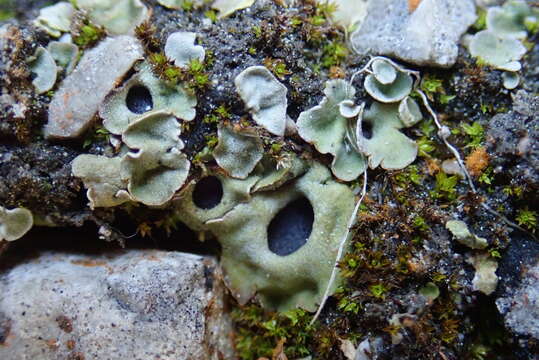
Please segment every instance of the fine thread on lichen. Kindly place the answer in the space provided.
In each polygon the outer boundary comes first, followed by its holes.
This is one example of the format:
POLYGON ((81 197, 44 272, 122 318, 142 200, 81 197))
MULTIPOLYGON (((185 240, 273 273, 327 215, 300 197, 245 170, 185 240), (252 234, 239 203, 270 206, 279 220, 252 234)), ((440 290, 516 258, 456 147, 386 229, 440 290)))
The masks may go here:
MULTIPOLYGON (((455 157, 460 168, 465 175, 468 185, 473 194, 477 194, 477 190, 475 186, 472 178, 466 167, 458 150, 447 140, 450 135, 450 131, 448 127, 441 124, 436 114, 430 105, 424 92, 418 88, 421 78, 419 71, 413 71, 402 67, 390 59, 378 56, 371 58, 367 64, 360 70, 354 73, 349 83, 352 84, 356 76, 366 72, 370 74, 373 72, 368 69, 375 60, 384 60, 388 62, 400 71, 408 73, 415 78, 413 89, 419 94, 426 109, 433 119, 438 130, 437 134, 442 140, 445 145, 455 157)), ((510 220, 483 202, 479 204, 487 211, 493 215, 498 217, 508 225, 526 233, 535 238, 535 236, 510 220)))
POLYGON ((363 173, 364 177, 361 195, 357 202, 350 218, 347 225, 347 230, 344 235, 340 242, 336 258, 329 281, 317 311, 311 320, 310 325, 313 325, 319 316, 324 307, 326 302, 330 295, 330 292, 337 275, 338 269, 338 264, 341 260, 344 250, 347 241, 350 235, 351 228, 355 225, 357 217, 358 212, 363 200, 366 195, 367 191, 367 166, 363 173))
MULTIPOLYGON (((354 73, 349 82, 350 86, 347 90, 352 86, 357 76, 364 73, 373 74, 373 72, 369 69, 374 61, 379 60, 387 61, 399 71, 404 72, 414 77, 414 82, 413 89, 420 95, 423 104, 434 121, 438 131, 437 135, 440 137, 445 145, 455 157, 459 166, 464 174, 468 185, 473 194, 477 194, 477 190, 459 152, 447 139, 450 135, 450 131, 448 127, 441 124, 436 114, 428 102, 426 95, 419 88, 421 77, 419 72, 403 68, 389 58, 378 56, 370 59, 364 67, 354 73)), ((333 270, 321 302, 309 325, 313 325, 321 313, 329 297, 329 293, 336 278, 338 267, 345 245, 356 219, 359 208, 366 194, 367 186, 367 166, 364 171, 364 180, 361 197, 357 203, 350 219, 346 233, 340 244, 333 270)), ((535 236, 516 224, 512 222, 504 216, 483 202, 479 203, 485 210, 493 215, 498 217, 508 225, 529 234, 536 240, 535 236)), ((361 129, 361 122, 362 112, 361 110, 356 124, 355 135, 358 140, 361 129)), ((359 144, 351 142, 356 150, 359 148, 359 144)), ((350 135, 347 130, 347 135, 350 140, 350 135)))

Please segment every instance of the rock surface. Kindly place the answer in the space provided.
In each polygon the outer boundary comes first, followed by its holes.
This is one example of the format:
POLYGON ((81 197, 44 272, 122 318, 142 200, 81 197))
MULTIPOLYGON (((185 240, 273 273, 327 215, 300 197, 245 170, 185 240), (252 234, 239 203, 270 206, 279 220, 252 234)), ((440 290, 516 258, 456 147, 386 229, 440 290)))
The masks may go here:
POLYGON ((496 173, 507 173, 513 178, 522 180, 534 189, 539 188, 539 131, 536 121, 539 117, 539 98, 534 95, 523 90, 519 90, 513 96, 513 108, 510 112, 495 115, 488 124, 487 139, 494 169, 496 173))
POLYGON ((497 299, 496 304, 501 314, 503 314, 506 326, 519 335, 530 336, 539 340, 539 261, 536 264, 528 269, 523 277, 522 282, 517 288, 511 289, 512 295, 497 299))
POLYGON ((136 60, 142 57, 143 53, 141 45, 133 36, 120 36, 115 38, 110 38, 103 41, 95 48, 87 52, 82 58, 79 64, 71 74, 64 80, 59 89, 55 94, 50 104, 48 122, 44 130, 45 136, 49 138, 73 138, 82 134, 88 127, 106 95, 116 86, 118 81, 131 69, 136 60))
POLYGON ((157 251, 130 251, 106 256, 87 256, 64 253, 44 253, 35 259, 10 267, 4 265, 0 278, 0 358, 4 360, 27 359, 202 359, 232 359, 228 318, 223 313, 223 288, 220 281, 220 274, 214 259, 189 254, 157 251))
POLYGON ((418 65, 426 65, 442 67, 451 67, 455 62, 458 55, 458 42, 461 36, 476 19, 474 0, 423 0, 415 10, 410 9, 407 1, 397 0, 371 0, 369 4, 368 13, 360 27, 352 35, 352 46, 361 54, 367 54, 391 56, 418 65))

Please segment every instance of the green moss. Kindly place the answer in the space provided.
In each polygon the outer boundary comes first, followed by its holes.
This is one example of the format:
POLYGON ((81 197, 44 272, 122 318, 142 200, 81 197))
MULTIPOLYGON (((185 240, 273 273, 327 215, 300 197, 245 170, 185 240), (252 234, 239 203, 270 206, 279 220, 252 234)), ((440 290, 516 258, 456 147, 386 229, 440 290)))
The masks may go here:
POLYGON ((14 17, 15 16, 15 12, 12 10, 8 8, 9 9, 1 9, 0 12, 0 21, 5 21, 10 19, 14 17))
POLYGON ((382 283, 378 283, 378 284, 371 285, 369 288, 372 295, 377 298, 382 299, 384 299, 386 294, 388 291, 388 289, 382 283))
POLYGON ((529 210, 528 208, 526 208, 518 210, 516 218, 515 218, 518 224, 534 232, 536 232, 535 231, 537 227, 537 213, 534 211, 529 210))
POLYGON ((73 40, 79 47, 86 48, 90 47, 94 45, 107 35, 103 27, 98 26, 92 23, 88 20, 85 20, 78 29, 74 32, 73 36, 73 40))
POLYGON ((480 123, 476 122, 470 125, 468 124, 462 124, 461 126, 464 132, 469 138, 469 140, 466 146, 467 147, 475 148, 480 146, 483 143, 485 135, 484 134, 484 129, 480 123))
POLYGON ((284 349, 286 356, 291 359, 306 357, 313 352, 309 349, 313 344, 316 331, 316 327, 309 326, 311 315, 303 310, 296 309, 281 313, 266 312, 256 305, 248 305, 235 309, 232 313, 232 317, 236 321, 237 331, 235 338, 238 355, 241 359, 250 360, 265 357, 272 358, 273 350, 282 338, 286 339, 286 343, 284 349))
POLYGON ((218 21, 217 12, 214 10, 209 10, 205 12, 204 11, 204 15, 214 23, 218 21))
POLYGON ((433 198, 438 199, 443 199, 451 201, 456 199, 457 194, 456 190, 456 186, 458 182, 458 176, 454 175, 453 176, 449 176, 443 172, 439 172, 436 177, 435 189, 430 193, 433 198))
POLYGON ((487 12, 486 10, 479 7, 477 9, 477 19, 473 26, 473 27, 476 31, 480 31, 486 29, 486 18, 487 12))
POLYGON ((281 80, 284 80, 286 76, 290 75, 291 73, 287 68, 285 63, 284 60, 280 59, 266 58, 263 62, 264 66, 270 70, 275 76, 281 80))
POLYGON ((91 132, 89 136, 84 140, 83 144, 83 148, 85 149, 89 148, 92 144, 97 143, 108 143, 110 134, 108 130, 101 126, 97 126, 93 132, 91 132))
POLYGON ((322 58, 322 66, 328 68, 341 65, 346 58, 349 54, 349 51, 345 43, 338 40, 333 40, 324 46, 322 50, 323 53, 322 58))

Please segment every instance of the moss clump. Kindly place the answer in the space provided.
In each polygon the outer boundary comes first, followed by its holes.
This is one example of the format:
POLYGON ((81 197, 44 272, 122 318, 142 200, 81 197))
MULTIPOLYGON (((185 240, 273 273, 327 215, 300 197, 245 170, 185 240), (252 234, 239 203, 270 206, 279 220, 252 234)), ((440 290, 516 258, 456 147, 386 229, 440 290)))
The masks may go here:
POLYGON ((238 330, 236 334, 236 348, 240 358, 246 360, 257 359, 263 357, 271 358, 273 354, 274 350, 282 339, 286 340, 284 347, 284 354, 290 359, 300 358, 310 356, 317 328, 309 325, 312 316, 304 310, 296 309, 281 313, 267 312, 255 305, 250 304, 234 310, 231 315, 236 322, 238 330))
POLYGON ((100 26, 94 24, 88 19, 83 19, 75 23, 75 30, 72 31, 72 35, 74 43, 83 49, 92 47, 93 46, 106 36, 106 32, 104 28, 100 26))

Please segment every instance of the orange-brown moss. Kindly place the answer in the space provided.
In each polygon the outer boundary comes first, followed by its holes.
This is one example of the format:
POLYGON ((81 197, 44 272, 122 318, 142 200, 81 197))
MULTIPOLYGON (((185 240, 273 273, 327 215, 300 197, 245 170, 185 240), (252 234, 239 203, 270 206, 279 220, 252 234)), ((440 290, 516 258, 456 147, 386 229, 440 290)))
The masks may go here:
POLYGON ((489 156, 484 147, 478 147, 471 152, 466 158, 466 165, 471 175, 476 177, 481 175, 482 173, 487 167, 489 163, 489 156))

